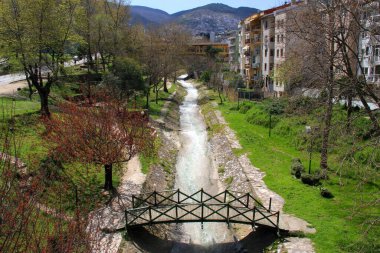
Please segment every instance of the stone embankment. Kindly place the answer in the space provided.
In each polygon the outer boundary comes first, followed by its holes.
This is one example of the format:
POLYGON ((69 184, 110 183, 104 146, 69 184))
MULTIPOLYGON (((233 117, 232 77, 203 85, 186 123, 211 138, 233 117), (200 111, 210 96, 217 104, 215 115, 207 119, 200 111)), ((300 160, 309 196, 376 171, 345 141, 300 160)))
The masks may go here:
MULTIPOLYGON (((269 206, 270 198, 272 210, 281 212, 280 225, 281 229, 289 231, 289 234, 316 233, 315 229, 305 221, 291 215, 283 213, 284 200, 280 195, 272 191, 268 188, 263 180, 265 173, 252 165, 246 154, 238 156, 234 154, 234 150, 242 149, 234 133, 222 116, 221 112, 217 110, 217 103, 208 100, 208 91, 206 87, 198 85, 202 95, 201 101, 202 111, 209 130, 209 140, 211 147, 213 158, 213 164, 218 170, 220 179, 225 183, 225 187, 233 191, 242 192, 250 192, 266 206, 269 206)), ((283 242, 277 248, 276 252, 286 252, 293 253, 297 252, 310 253, 315 252, 311 240, 307 238, 290 237, 286 237, 283 242)), ((252 229, 241 225, 235 226, 237 236, 243 239, 252 229)))

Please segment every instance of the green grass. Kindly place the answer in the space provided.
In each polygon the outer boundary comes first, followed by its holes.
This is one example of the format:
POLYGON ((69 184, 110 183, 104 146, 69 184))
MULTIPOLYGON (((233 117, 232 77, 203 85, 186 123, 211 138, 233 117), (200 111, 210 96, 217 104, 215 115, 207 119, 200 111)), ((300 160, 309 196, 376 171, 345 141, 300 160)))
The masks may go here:
MULTIPOLYGON (((298 149, 293 140, 296 136, 286 136, 277 134, 273 131, 270 139, 268 135, 268 128, 248 123, 245 114, 229 110, 234 104, 228 102, 218 106, 230 127, 235 131, 243 149, 234 151, 238 154, 247 153, 252 163, 266 173, 265 181, 269 188, 281 195, 286 201, 284 211, 306 220, 317 229, 317 233, 309 236, 314 242, 318 252, 355 252, 354 245, 362 240, 361 224, 368 214, 378 218, 379 210, 375 208, 368 208, 356 216, 352 216, 352 211, 355 206, 355 202, 362 198, 368 200, 378 192, 379 187, 377 183, 366 184, 363 191, 358 191, 358 181, 350 177, 340 177, 332 172, 329 179, 322 184, 336 196, 332 199, 326 199, 322 198, 318 187, 306 186, 290 175, 291 158, 299 157, 307 167, 308 153, 298 149)), ((378 243, 367 248, 375 249, 379 246, 378 241, 379 228, 375 226, 366 239, 367 243, 378 243)), ((314 152, 312 160, 312 171, 319 167, 319 155, 314 152)), ((339 168, 339 164, 336 163, 338 155, 334 154, 332 158, 332 168, 339 168)))
POLYGON ((161 115, 161 111, 165 103, 171 94, 175 91, 176 91, 177 85, 178 84, 172 84, 172 85, 169 90, 169 93, 164 92, 163 89, 163 88, 159 90, 158 95, 158 97, 157 104, 155 99, 156 95, 155 93, 152 89, 150 95, 149 113, 152 118, 155 119, 159 118, 161 115))
POLYGON ((26 99, 16 99, 4 97, 0 97, 0 121, 7 120, 13 115, 13 116, 17 116, 26 114, 30 114, 38 112, 40 108, 40 106, 39 102, 35 101, 31 101, 26 99))

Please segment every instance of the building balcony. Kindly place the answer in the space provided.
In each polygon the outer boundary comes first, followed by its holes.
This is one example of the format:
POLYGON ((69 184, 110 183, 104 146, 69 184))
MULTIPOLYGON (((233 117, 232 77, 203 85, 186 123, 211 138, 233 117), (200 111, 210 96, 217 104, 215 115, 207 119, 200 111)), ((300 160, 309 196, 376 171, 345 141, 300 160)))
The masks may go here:
POLYGON ((252 68, 255 68, 253 69, 258 68, 260 67, 260 63, 258 62, 254 62, 256 63, 252 63, 252 68))
POLYGON ((367 82, 373 83, 380 84, 380 74, 372 74, 374 75, 370 75, 366 76, 367 82))

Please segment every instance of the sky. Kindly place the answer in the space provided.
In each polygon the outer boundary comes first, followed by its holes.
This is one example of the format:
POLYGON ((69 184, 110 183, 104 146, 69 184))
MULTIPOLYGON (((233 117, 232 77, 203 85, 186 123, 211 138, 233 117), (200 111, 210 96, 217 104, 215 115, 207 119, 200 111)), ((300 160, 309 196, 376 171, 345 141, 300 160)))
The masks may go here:
POLYGON ((214 1, 208 0, 130 0, 130 5, 138 5, 145 6, 153 8, 160 9, 169 13, 170 14, 180 11, 189 9, 205 5, 212 3, 222 3, 228 5, 232 7, 251 7, 263 10, 271 8, 275 6, 283 4, 286 0, 218 0, 214 1))

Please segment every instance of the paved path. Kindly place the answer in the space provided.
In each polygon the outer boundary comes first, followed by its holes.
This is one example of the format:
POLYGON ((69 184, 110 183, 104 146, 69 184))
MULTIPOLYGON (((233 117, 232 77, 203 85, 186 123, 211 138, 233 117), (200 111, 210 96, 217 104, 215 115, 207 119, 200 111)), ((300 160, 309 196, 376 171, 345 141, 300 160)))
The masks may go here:
POLYGON ((90 233, 90 236, 92 252, 97 253, 117 253, 122 241, 122 232, 114 232, 121 228, 125 227, 125 216, 124 211, 126 208, 130 208, 131 199, 132 195, 139 195, 146 176, 141 171, 141 164, 138 157, 133 157, 124 168, 124 173, 121 180, 121 183, 117 190, 119 196, 113 199, 111 203, 105 207, 97 210, 90 214, 90 220, 87 229, 90 233))

